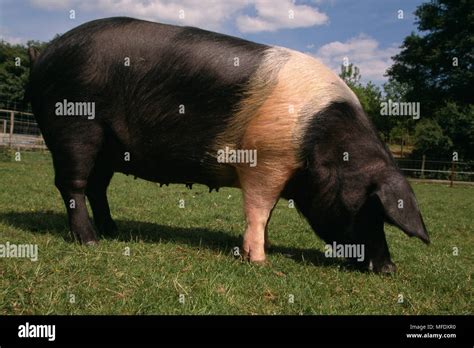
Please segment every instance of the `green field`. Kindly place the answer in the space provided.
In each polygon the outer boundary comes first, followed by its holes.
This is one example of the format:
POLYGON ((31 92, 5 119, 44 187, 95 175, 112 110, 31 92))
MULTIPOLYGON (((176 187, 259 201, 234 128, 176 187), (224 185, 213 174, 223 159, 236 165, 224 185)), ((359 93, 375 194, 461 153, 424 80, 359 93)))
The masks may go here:
POLYGON ((342 260, 324 258, 324 243, 318 239, 303 218, 282 199, 277 206, 270 224, 270 235, 273 245, 266 265, 260 266, 244 262, 232 255, 232 248, 240 245, 244 224, 240 190, 225 189, 209 194, 207 187, 194 185, 192 191, 179 184, 161 188, 156 184, 118 174, 114 176, 108 192, 112 214, 120 230, 119 237, 102 239, 98 247, 88 248, 77 244, 69 234, 65 212, 59 193, 54 186, 52 165, 48 154, 23 153, 20 161, 0 162, 0 243, 38 244, 39 258, 35 263, 28 259, 0 258, 0 314, 473 314, 472 274, 474 269, 473 240, 474 186, 449 187, 438 184, 413 184, 432 240, 430 247, 410 238, 395 228, 387 226, 387 237, 393 260, 399 268, 395 276, 382 276, 348 269, 342 260), (179 208, 179 199, 184 199, 185 208, 179 208))

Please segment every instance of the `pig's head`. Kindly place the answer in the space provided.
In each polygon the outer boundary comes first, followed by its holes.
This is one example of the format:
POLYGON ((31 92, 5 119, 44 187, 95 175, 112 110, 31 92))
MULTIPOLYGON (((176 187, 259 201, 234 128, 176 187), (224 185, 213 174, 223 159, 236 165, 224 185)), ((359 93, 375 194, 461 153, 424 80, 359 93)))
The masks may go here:
POLYGON ((317 234, 328 244, 358 244, 364 246, 364 259, 360 261, 359 266, 382 273, 392 273, 397 269, 391 260, 384 232, 384 222, 394 225, 410 236, 415 236, 429 244, 429 238, 413 192, 407 181, 397 168, 390 153, 382 143, 362 110, 345 103, 335 103, 316 115, 306 132, 302 144, 302 155, 305 162, 304 168, 292 178, 285 189, 284 196, 295 201, 297 208, 306 218, 317 234))

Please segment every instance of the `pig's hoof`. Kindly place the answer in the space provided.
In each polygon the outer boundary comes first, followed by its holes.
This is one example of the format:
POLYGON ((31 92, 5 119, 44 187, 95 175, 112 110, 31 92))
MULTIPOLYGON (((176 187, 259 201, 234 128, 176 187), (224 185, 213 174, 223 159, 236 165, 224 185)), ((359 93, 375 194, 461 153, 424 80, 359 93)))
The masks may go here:
POLYGON ((84 243, 84 245, 88 247, 93 247, 98 245, 98 242, 94 240, 91 240, 84 243))
POLYGON ((242 255, 244 260, 246 260, 254 264, 262 265, 266 264, 266 258, 264 253, 260 253, 245 251, 244 249, 243 255, 242 255))
POLYGON ((389 261, 374 267, 374 272, 380 274, 387 275, 391 275, 396 273, 396 266, 393 262, 389 261))
POLYGON ((268 263, 269 262, 265 259, 261 260, 256 260, 250 261, 253 265, 262 266, 266 266, 268 263))

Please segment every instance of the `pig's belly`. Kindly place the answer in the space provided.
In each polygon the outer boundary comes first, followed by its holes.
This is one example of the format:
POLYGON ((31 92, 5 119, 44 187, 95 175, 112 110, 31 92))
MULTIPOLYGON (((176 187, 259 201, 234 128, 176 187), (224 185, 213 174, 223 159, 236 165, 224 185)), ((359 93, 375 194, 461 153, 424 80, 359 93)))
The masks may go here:
POLYGON ((146 180, 163 184, 190 184, 195 183, 209 186, 211 189, 223 187, 239 187, 239 181, 235 167, 229 164, 223 163, 218 163, 215 158, 200 158, 191 159, 177 156, 171 157, 161 152, 155 153, 149 152, 144 156, 137 156, 133 160, 133 152, 130 153, 130 157, 128 162, 126 155, 120 152, 114 156, 114 160, 112 164, 112 171, 119 172, 146 180))
POLYGON ((101 154, 113 171, 135 176, 146 180, 165 184, 172 183, 182 183, 186 184, 193 183, 203 184, 212 188, 225 187, 238 187, 239 183, 235 166, 230 163, 219 163, 213 144, 217 133, 215 125, 210 125, 211 132, 191 135, 187 128, 196 129, 196 124, 176 126, 165 129, 154 127, 144 127, 140 124, 127 127, 129 134, 116 127, 110 127, 113 131, 108 133, 104 141, 103 150, 101 154))

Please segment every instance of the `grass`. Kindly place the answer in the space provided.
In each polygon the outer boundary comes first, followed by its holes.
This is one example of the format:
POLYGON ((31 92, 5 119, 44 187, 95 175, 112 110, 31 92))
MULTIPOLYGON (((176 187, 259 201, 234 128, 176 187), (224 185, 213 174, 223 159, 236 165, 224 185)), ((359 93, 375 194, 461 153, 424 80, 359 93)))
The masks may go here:
POLYGON ((270 224, 270 234, 274 247, 265 266, 249 264, 233 257, 232 248, 240 245, 244 225, 240 190, 225 189, 209 194, 207 187, 195 185, 192 191, 181 185, 160 188, 155 184, 116 173, 109 189, 109 198, 113 215, 121 232, 117 238, 101 239, 99 247, 89 249, 74 242, 68 231, 65 209, 54 185, 51 161, 48 154, 25 152, 20 162, 0 162, 0 242, 38 244, 39 258, 35 263, 28 259, 0 258, 0 314, 472 314, 472 296, 474 188, 466 186, 452 187, 429 184, 413 184, 433 243, 428 247, 391 227, 387 227, 387 237, 393 260, 398 266, 398 274, 388 277, 346 269, 342 260, 324 258, 324 245, 301 217, 282 200, 277 206, 270 224), (179 208, 179 199, 185 199, 185 209, 179 208), (458 256, 453 255, 453 247, 458 248, 458 256), (180 303, 180 295, 184 295, 184 303, 180 303), (401 294, 404 303, 398 303, 401 294))

